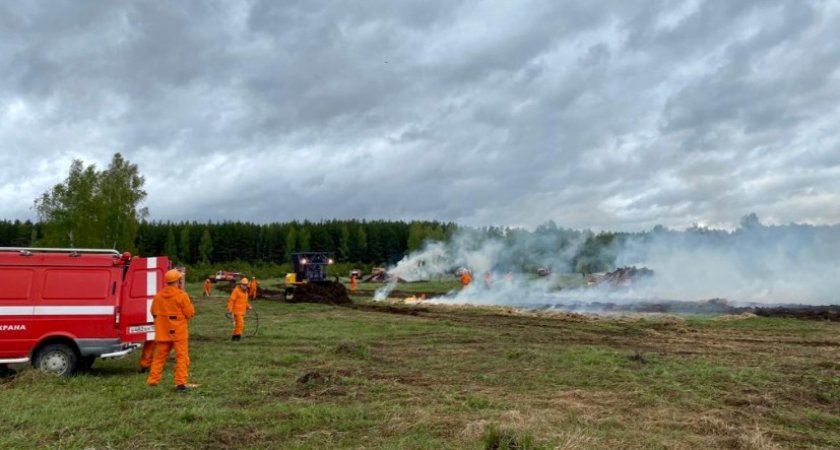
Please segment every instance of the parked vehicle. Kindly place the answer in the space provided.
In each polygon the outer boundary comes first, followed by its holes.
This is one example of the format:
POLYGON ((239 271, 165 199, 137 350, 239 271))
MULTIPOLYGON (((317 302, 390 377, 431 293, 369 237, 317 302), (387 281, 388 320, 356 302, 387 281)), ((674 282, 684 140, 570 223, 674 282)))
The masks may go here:
POLYGON ((0 367, 10 364, 31 362, 38 369, 65 377, 91 367, 96 358, 119 358, 136 349, 146 340, 154 340, 153 319, 149 311, 154 294, 163 287, 163 273, 171 267, 168 257, 140 258, 113 250, 32 248, 0 248, 0 367))
POLYGON ((212 282, 217 283, 226 282, 231 284, 235 284, 239 282, 239 280, 245 276, 243 273, 218 270, 215 275, 208 277, 212 282))

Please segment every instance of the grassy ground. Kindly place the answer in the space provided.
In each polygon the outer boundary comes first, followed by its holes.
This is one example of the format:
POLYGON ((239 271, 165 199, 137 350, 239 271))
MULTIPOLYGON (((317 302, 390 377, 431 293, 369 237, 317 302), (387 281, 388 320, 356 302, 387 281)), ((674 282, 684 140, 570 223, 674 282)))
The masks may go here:
MULTIPOLYGON (((191 326, 191 381, 202 386, 188 395, 175 394, 173 386, 145 387, 143 375, 136 373, 136 355, 122 360, 97 362, 90 374, 61 380, 24 368, 17 378, 0 382, 0 448, 208 448, 384 448, 388 449, 499 448, 502 443, 515 443, 520 448, 699 448, 840 448, 840 324, 781 319, 718 320, 707 317, 633 317, 596 319, 573 315, 531 315, 496 309, 363 304, 356 309, 315 305, 254 302, 261 318, 258 336, 230 343, 223 296, 206 299, 193 295, 199 313, 191 326)), ((164 379, 171 383, 171 366, 164 379)))

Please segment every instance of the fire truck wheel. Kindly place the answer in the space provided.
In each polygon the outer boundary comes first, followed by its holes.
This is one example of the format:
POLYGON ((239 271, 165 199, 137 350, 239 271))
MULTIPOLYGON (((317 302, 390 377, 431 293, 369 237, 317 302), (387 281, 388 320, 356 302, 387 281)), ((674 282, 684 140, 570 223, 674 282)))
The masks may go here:
POLYGON ((289 301, 294 299, 295 288, 293 287, 287 287, 284 293, 284 297, 286 301, 289 301))
POLYGON ((79 363, 79 358, 75 350, 66 344, 57 343, 45 346, 37 353, 34 366, 38 369, 42 371, 60 376, 68 376, 72 375, 77 371, 79 363))

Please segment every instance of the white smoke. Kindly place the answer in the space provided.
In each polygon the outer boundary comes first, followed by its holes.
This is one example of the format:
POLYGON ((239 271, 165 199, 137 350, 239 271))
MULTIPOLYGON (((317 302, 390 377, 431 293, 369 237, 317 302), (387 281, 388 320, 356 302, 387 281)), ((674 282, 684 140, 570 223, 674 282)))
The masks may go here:
POLYGON ((616 261, 617 265, 643 265, 655 271, 655 276, 644 286, 643 294, 650 297, 692 300, 723 298, 740 303, 783 303, 824 304, 837 303, 840 284, 838 260, 840 256, 840 231, 835 227, 820 228, 795 226, 775 227, 756 226, 731 232, 712 230, 704 231, 652 233, 647 236, 628 240, 621 248, 616 261))
MULTIPOLYGON (((542 305, 586 309, 586 305, 610 303, 620 304, 667 301, 702 301, 712 299, 725 299, 733 304, 762 303, 837 304, 840 290, 840 227, 816 227, 796 225, 769 227, 761 225, 756 219, 735 231, 699 229, 672 231, 659 228, 647 233, 620 235, 608 245, 597 247, 597 255, 583 245, 593 237, 592 233, 560 229, 550 223, 532 232, 521 230, 507 230, 501 234, 469 229, 458 231, 448 243, 431 242, 402 260, 389 272, 406 281, 453 279, 455 270, 462 267, 472 270, 474 281, 469 287, 432 300, 439 303, 459 303, 532 307, 542 305), (655 271, 652 277, 620 287, 604 283, 588 286, 572 272, 585 260, 609 261, 609 270, 625 266, 647 267, 655 271), (550 266, 554 273, 548 277, 536 277, 535 267, 550 266), (484 281, 485 275, 491 279, 488 286, 484 281)), ((377 299, 386 299, 395 285, 388 285, 377 291, 377 299)))
POLYGON ((476 276, 487 272, 504 274, 510 272, 516 273, 526 270, 532 272, 538 267, 550 267, 555 271, 566 272, 571 269, 570 262, 589 233, 559 229, 552 223, 537 228, 533 233, 513 228, 500 236, 479 230, 465 229, 460 230, 446 243, 434 241, 426 243, 422 249, 403 258, 389 273, 408 281, 429 280, 453 273, 457 268, 467 268, 476 276))
POLYGON ((373 298, 376 301, 381 301, 387 299, 390 294, 395 288, 397 283, 395 280, 389 282, 384 286, 375 290, 373 298))

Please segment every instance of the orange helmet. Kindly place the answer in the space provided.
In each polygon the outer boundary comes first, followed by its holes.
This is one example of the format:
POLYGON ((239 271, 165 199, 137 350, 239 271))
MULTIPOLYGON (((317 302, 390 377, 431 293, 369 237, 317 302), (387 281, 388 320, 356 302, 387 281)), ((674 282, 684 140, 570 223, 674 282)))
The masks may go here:
POLYGON ((247 285, 249 284, 249 282, 248 278, 244 278, 244 277, 240 280, 240 284, 247 285))
POLYGON ((176 282, 181 279, 182 275, 180 271, 176 269, 171 269, 165 273, 164 278, 165 283, 172 283, 176 282))

